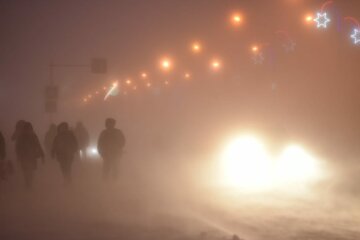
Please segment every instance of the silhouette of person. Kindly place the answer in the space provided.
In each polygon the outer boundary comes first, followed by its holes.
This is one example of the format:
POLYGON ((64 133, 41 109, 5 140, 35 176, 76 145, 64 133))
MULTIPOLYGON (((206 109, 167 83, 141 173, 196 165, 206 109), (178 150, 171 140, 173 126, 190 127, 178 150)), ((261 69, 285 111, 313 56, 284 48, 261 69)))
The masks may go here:
POLYGON ((81 152, 81 157, 84 159, 88 158, 87 157, 86 151, 89 145, 90 138, 87 130, 83 124, 82 122, 77 122, 74 132, 78 143, 79 145, 79 149, 81 152))
POLYGON ((14 133, 12 135, 11 140, 14 141, 15 145, 15 150, 17 161, 19 158, 18 141, 19 137, 21 134, 23 130, 24 124, 25 126, 26 121, 22 120, 18 120, 16 124, 14 133))
POLYGON ((45 148, 46 156, 51 157, 51 152, 53 144, 53 142, 57 133, 57 129, 55 124, 50 124, 49 128, 46 133, 44 139, 44 146, 45 148))
POLYGON ((52 157, 57 159, 59 163, 62 174, 64 179, 64 183, 67 185, 71 183, 72 179, 71 170, 73 161, 75 156, 79 149, 78 147, 78 143, 75 136, 69 127, 68 123, 63 122, 58 125, 57 130, 57 134, 54 140, 52 148, 52 157))
POLYGON ((121 156, 123 152, 123 149, 125 145, 125 138, 123 132, 115 127, 116 123, 116 120, 112 118, 108 118, 105 122, 106 129, 102 131, 98 140, 98 151, 100 155, 103 159, 103 177, 105 180, 109 178, 110 172, 114 178, 117 176, 118 167, 118 163, 121 156))
POLYGON ((19 138, 18 137, 22 132, 24 126, 26 122, 27 121, 22 120, 18 120, 20 121, 17 121, 15 128, 15 130, 11 138, 14 142, 15 141, 19 138))
POLYGON ((1 132, 0 133, 0 181, 3 180, 5 180, 6 176, 6 165, 5 161, 6 155, 6 147, 5 140, 1 132))
POLYGON ((34 131, 31 123, 25 122, 22 127, 21 132, 17 135, 16 139, 17 143, 18 159, 20 163, 25 181, 25 186, 30 189, 33 185, 34 173, 37 167, 37 159, 41 158, 41 159, 44 164, 44 153, 38 138, 34 131))

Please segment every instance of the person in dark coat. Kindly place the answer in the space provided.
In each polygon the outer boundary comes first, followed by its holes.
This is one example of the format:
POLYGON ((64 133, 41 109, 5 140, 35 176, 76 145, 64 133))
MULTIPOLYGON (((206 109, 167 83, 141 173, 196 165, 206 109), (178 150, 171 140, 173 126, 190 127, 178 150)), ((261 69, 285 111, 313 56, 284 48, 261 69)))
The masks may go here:
POLYGON ((6 147, 5 140, 1 132, 0 133, 0 181, 5 179, 6 177, 6 165, 5 161, 6 155, 6 147))
POLYGON ((106 129, 102 131, 98 140, 98 151, 100 155, 103 159, 103 175, 104 179, 108 179, 111 172, 114 178, 117 176, 118 164, 120 158, 123 152, 123 149, 125 145, 125 138, 123 132, 115 127, 116 123, 116 119, 108 118, 105 123, 106 129))
POLYGON ((19 159, 19 158, 18 141, 19 137, 22 133, 24 126, 26 122, 27 121, 22 120, 18 120, 16 124, 14 133, 12 135, 11 139, 15 144, 15 152, 17 160, 19 159))
POLYGON ((21 166, 25 182, 25 186, 30 189, 33 185, 34 173, 37 167, 37 159, 41 158, 41 159, 44 164, 44 153, 38 138, 34 131, 31 123, 25 122, 22 128, 21 133, 18 134, 16 138, 17 144, 17 148, 18 160, 21 166))
POLYGON ((74 134, 69 128, 68 123, 64 122, 58 125, 57 130, 57 134, 54 140, 52 150, 52 154, 53 158, 56 158, 59 163, 60 167, 64 180, 65 184, 70 184, 72 180, 71 170, 73 161, 75 156, 79 149, 77 140, 74 134))
POLYGON ((57 133, 57 129, 55 124, 50 124, 49 128, 45 135, 44 140, 44 144, 46 155, 47 157, 51 157, 51 153, 53 142, 57 133))
POLYGON ((74 132, 78 143, 79 145, 79 150, 81 151, 81 155, 82 159, 86 159, 87 157, 87 156, 86 152, 89 145, 90 139, 89 134, 82 122, 78 122, 76 125, 74 132))

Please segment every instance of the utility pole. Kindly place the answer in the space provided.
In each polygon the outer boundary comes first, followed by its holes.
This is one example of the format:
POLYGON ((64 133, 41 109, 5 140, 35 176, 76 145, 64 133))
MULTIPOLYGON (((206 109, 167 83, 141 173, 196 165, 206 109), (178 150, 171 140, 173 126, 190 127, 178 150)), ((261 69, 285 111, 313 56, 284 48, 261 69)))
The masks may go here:
POLYGON ((55 84, 54 75, 55 68, 90 68, 91 72, 95 74, 105 74, 107 71, 107 60, 103 58, 93 58, 90 64, 55 64, 52 62, 50 62, 49 67, 49 82, 45 89, 45 95, 44 93, 45 101, 45 112, 48 114, 50 123, 53 123, 55 114, 58 110, 59 87, 55 84))

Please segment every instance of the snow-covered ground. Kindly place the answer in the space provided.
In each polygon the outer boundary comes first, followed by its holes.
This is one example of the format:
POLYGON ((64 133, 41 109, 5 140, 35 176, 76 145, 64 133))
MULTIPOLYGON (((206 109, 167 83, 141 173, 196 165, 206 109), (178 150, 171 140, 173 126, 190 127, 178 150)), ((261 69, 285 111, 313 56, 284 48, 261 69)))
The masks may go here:
POLYGON ((153 171, 156 167, 149 167, 149 173, 144 174, 135 163, 122 168, 121 176, 116 183, 104 183, 101 179, 101 165, 97 163, 76 163, 74 169, 74 182, 72 186, 64 187, 56 163, 49 160, 45 166, 39 166, 34 189, 30 191, 23 189, 19 171, 7 182, 1 183, 0 198, 0 239, 119 239, 231 239, 233 234, 237 234, 241 239, 266 240, 356 240, 360 239, 360 200, 355 197, 334 197, 330 194, 316 194, 306 197, 271 195, 228 194, 214 189, 207 189, 184 183, 189 181, 176 181, 179 175, 171 172, 163 166, 159 172, 153 171))

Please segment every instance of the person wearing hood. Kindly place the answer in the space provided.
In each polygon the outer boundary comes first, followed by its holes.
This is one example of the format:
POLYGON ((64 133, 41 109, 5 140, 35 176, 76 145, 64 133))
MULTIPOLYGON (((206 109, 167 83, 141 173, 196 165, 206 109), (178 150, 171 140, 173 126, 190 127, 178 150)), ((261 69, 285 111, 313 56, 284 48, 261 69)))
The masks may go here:
POLYGON ((61 172, 63 176, 66 185, 70 184, 72 180, 72 175, 71 173, 73 161, 76 154, 79 150, 78 143, 74 134, 70 129, 68 123, 64 122, 58 125, 57 130, 57 134, 54 140, 52 148, 52 157, 57 159, 59 163, 61 172))
POLYGON ((20 163, 24 178, 26 188, 31 188, 33 185, 34 174, 37 167, 37 160, 40 158, 44 164, 44 153, 38 138, 34 131, 31 123, 25 122, 20 133, 16 136, 17 146, 17 155, 19 163, 20 163))

